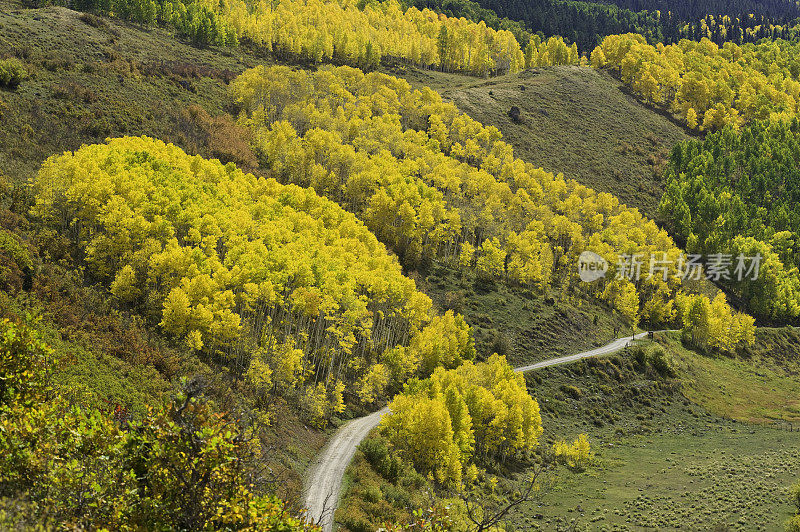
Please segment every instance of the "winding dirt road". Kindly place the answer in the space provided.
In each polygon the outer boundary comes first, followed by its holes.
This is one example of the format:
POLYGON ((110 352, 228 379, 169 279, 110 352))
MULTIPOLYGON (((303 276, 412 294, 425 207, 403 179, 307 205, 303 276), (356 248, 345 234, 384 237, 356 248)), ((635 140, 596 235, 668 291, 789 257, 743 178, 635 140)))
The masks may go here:
MULTIPOLYGON (((308 510, 308 517, 322 526, 324 532, 332 532, 334 523, 334 514, 338 501, 345 471, 353 457, 358 446, 373 429, 377 427, 383 415, 389 412, 388 407, 371 414, 348 422, 339 429, 321 453, 307 475, 303 503, 308 510)), ((606 345, 595 349, 567 356, 555 358, 516 368, 516 372, 524 372, 572 362, 582 359, 609 354, 622 350, 634 339, 643 339, 648 333, 644 332, 635 335, 617 339, 606 345)))

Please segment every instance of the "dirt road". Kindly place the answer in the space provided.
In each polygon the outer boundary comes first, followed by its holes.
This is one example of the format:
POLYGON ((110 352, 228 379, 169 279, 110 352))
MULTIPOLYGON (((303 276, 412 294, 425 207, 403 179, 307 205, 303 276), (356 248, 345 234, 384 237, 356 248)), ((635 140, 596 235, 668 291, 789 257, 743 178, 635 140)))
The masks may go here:
MULTIPOLYGON (((358 446, 379 423, 382 416, 389 412, 388 407, 370 415, 350 421, 340 428, 321 453, 307 475, 303 503, 308 510, 309 517, 322 526, 324 532, 332 532, 334 523, 334 514, 338 501, 345 471, 353 457, 358 446)), ((555 358, 516 368, 516 372, 525 372, 551 366, 573 362, 581 359, 609 354, 619 351, 626 347, 633 339, 643 339, 648 333, 644 332, 636 335, 617 339, 606 345, 595 349, 567 356, 555 358)))

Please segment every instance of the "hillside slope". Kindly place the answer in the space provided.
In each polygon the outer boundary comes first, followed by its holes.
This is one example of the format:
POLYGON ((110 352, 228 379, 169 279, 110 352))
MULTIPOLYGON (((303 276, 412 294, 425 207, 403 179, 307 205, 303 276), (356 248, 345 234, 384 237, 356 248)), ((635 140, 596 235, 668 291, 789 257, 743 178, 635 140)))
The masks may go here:
POLYGON ((85 15, 64 8, 54 7, 33 10, 17 9, 7 3, 0 3, 0 57, 16 56, 21 58, 31 78, 14 91, 0 91, 0 114, 4 127, 0 128, 0 173, 19 181, 32 177, 46 157, 67 150, 75 150, 83 144, 102 142, 107 137, 145 134, 178 144, 194 153, 200 146, 191 146, 193 133, 183 115, 189 105, 199 105, 213 115, 222 113, 227 102, 225 83, 257 61, 242 50, 199 49, 183 43, 162 29, 141 27, 116 20, 85 15))
MULTIPOLYGON (((0 13, 0 54, 21 56, 33 76, 16 91, 0 91, 0 175, 18 183, 34 175, 44 157, 59 151, 77 149, 81 144, 102 142, 105 137, 146 134, 178 144, 188 152, 235 162, 248 170, 257 167, 244 130, 233 124, 226 84, 245 68, 268 61, 243 48, 235 50, 199 49, 180 43, 166 32, 83 15, 60 8, 0 13)), ((605 74, 586 69, 569 67, 540 69, 508 77, 485 80, 428 72, 407 73, 418 84, 430 84, 475 118, 499 127, 520 157, 600 190, 613 193, 652 216, 661 191, 657 168, 674 142, 687 137, 680 128, 621 93, 619 85, 605 74), (519 124, 506 114, 513 104, 521 108, 519 124)), ((596 346, 626 332, 623 318, 603 304, 588 302, 556 288, 544 295, 494 282, 480 282, 468 272, 464 274, 432 264, 411 273, 439 308, 462 311, 474 329, 479 359, 497 350, 520 364, 596 346)), ((324 432, 307 429, 286 404, 279 404, 277 420, 268 442, 281 450, 275 456, 282 495, 296 500, 299 495, 299 475, 323 444, 324 432)), ((127 376, 127 368, 116 370, 113 345, 99 347, 95 357, 69 367, 61 377, 68 385, 101 366, 120 381, 118 388, 139 390, 136 378, 127 376)), ((75 275, 74 286, 60 287, 56 282, 65 270, 55 269, 47 286, 40 277, 35 291, 52 313, 52 301, 43 297, 45 289, 56 303, 73 295, 84 280, 75 275)), ((165 378, 152 396, 165 395, 176 377, 198 373, 195 367, 180 367, 169 373, 156 366, 165 378)), ((121 393, 108 393, 107 401, 138 404, 145 399, 121 393)), ((57 251, 41 246, 42 262, 59 260, 57 251)), ((68 317, 47 315, 54 328, 62 329, 68 317)), ((75 318, 74 329, 91 329, 95 325, 75 318)), ((75 269, 62 249, 63 269, 75 269)), ((102 374, 89 382, 93 384, 111 381, 102 374)), ((24 200, 16 206, 18 215, 25 213, 24 200)), ((91 290, 95 298, 107 297, 106 292, 91 290)), ((356 408, 342 417, 360 415, 356 408)), ((230 390, 221 386, 221 397, 230 390)), ((101 307, 97 313, 114 312, 101 307)))
MULTIPOLYGON (((0 128, 0 177, 17 184, 33 177, 44 159, 55 153, 77 149, 83 144, 101 143, 108 137, 144 134, 174 143, 188 152, 233 161, 247 170, 248 149, 232 122, 223 127, 190 117, 186 111, 192 106, 201 106, 209 115, 227 117, 230 101, 227 96, 227 83, 242 71, 258 63, 270 63, 269 59, 253 55, 244 47, 237 49, 197 48, 177 40, 165 30, 138 26, 107 18, 100 19, 57 7, 32 10, 19 9, 16 3, 0 0, 0 56, 20 56, 32 76, 15 91, 0 91, 0 110, 5 127, 0 128), (222 133, 213 137, 208 134, 214 129, 222 133)), ((500 286, 476 286, 470 275, 463 279, 448 271, 434 268, 417 279, 440 308, 463 312, 475 329, 480 355, 499 350, 521 364, 603 344, 622 326, 622 319, 594 303, 580 309, 553 303, 557 296, 544 301, 521 291, 500 286), (595 334, 587 336, 577 332, 591 327, 595 334)), ((484 80, 456 75, 412 70, 404 73, 411 78, 433 76, 431 85, 437 89, 444 84, 482 84, 484 80)), ((544 164, 532 150, 529 161, 544 164)), ((528 157, 519 143, 515 142, 517 153, 528 157)))
MULTIPOLYGON (((0 132, 0 173, 18 180, 32 177, 42 160, 53 153, 75 149, 84 143, 102 142, 106 137, 146 134, 175 143, 191 153, 221 157, 205 149, 208 142, 184 116, 188 106, 200 105, 213 116, 227 111, 226 83, 254 64, 270 62, 243 49, 200 49, 184 44, 159 28, 144 29, 127 23, 81 15, 65 9, 15 10, 6 2, 0 17, 0 56, 21 55, 34 75, 16 91, 0 93, 0 112, 9 127, 0 132)), ((620 91, 621 85, 607 74, 586 68, 568 66, 539 68, 512 75, 485 80, 451 74, 413 69, 392 73, 406 78, 416 86, 429 85, 479 122, 498 127, 520 158, 596 189, 617 195, 626 204, 640 208, 645 215, 654 219, 661 190, 660 170, 673 144, 689 137, 683 129, 620 91), (517 124, 507 115, 512 106, 519 106, 521 121, 517 124)), ((223 146, 231 152, 237 146, 223 146)))
POLYGON ((476 120, 499 128, 507 142, 514 146, 516 155, 549 171, 564 175, 596 190, 614 194, 627 204, 638 208, 649 217, 657 219, 656 210, 663 188, 661 172, 674 144, 689 137, 685 129, 664 116, 653 111, 623 92, 621 84, 606 73, 586 67, 559 66, 537 68, 495 79, 477 80, 428 71, 410 71, 404 75, 412 84, 431 86, 476 120), (508 114, 513 105, 520 109, 520 120, 516 123, 508 114))
MULTIPOLYGON (((181 42, 162 29, 146 29, 123 22, 86 16, 61 8, 14 11, 8 2, 0 16, 0 55, 21 55, 33 76, 14 92, 0 92, 0 110, 8 127, 0 131, 0 174, 17 183, 33 176, 45 156, 117 136, 146 134, 178 145, 188 152, 235 162, 247 170, 256 166, 242 131, 231 122, 226 83, 246 68, 271 60, 254 55, 247 49, 199 49, 181 42), (190 117, 187 111, 192 106, 201 106, 208 114, 229 119, 228 125, 190 117)), ((477 120, 499 127, 520 158, 564 174, 599 190, 611 191, 650 215, 658 198, 657 181, 645 163, 653 152, 665 154, 675 139, 686 137, 679 128, 620 92, 619 84, 605 74, 576 67, 555 67, 487 80, 431 71, 407 70, 391 72, 443 92, 477 120), (506 114, 511 105, 519 105, 523 122, 515 125, 506 114), (652 196, 638 193, 640 187, 652 187, 652 196)), ((475 330, 480 355, 504 351, 514 362, 526 363, 603 344, 622 327, 622 319, 603 306, 558 304, 559 293, 544 299, 501 286, 478 286, 470 276, 464 278, 434 267, 417 279, 440 308, 463 312, 475 330), (591 329, 591 336, 579 333, 591 329)))
MULTIPOLYGON (((249 148, 227 113, 227 82, 247 67, 267 60, 249 55, 247 50, 198 49, 174 38, 169 32, 155 28, 146 29, 113 19, 89 17, 57 6, 27 11, 12 3, 0 1, 0 57, 20 56, 31 77, 14 91, 0 90, 0 227, 16 234, 31 246, 38 271, 31 292, 16 294, 0 291, 0 315, 21 318, 29 310, 42 315, 46 340, 67 355, 53 377, 57 384, 77 396, 93 394, 101 401, 138 412, 169 394, 182 376, 204 376, 213 392, 219 389, 218 375, 152 330, 127 313, 118 314, 104 289, 86 286, 62 242, 53 235, 36 235, 26 215, 30 197, 27 187, 16 186, 34 177, 45 158, 67 150, 76 150, 84 144, 102 143, 106 137, 147 134, 179 145, 188 152, 235 162, 245 169, 249 148), (191 107, 204 109, 198 116, 190 114, 191 107)), ((282 480, 277 486, 283 498, 299 498, 302 471, 325 441, 325 433, 303 425, 294 411, 282 403, 276 406, 281 422, 270 429, 268 447, 278 449, 270 466, 282 480)), ((223 402, 220 407, 236 408, 223 402)))

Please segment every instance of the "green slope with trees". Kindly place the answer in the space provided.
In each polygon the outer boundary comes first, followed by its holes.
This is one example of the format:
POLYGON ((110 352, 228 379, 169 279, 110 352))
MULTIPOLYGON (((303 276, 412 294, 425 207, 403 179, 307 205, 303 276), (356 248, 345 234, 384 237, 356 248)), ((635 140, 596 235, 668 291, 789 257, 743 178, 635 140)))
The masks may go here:
POLYGON ((496 126, 520 157, 555 173, 560 173, 598 191, 612 193, 628 206, 635 207, 649 217, 658 219, 658 203, 663 191, 662 174, 674 144, 692 138, 686 130, 668 118, 640 104, 634 97, 626 95, 618 82, 605 72, 574 66, 557 66, 532 69, 496 80, 474 81, 433 72, 408 72, 407 77, 415 86, 430 85, 468 114, 480 122, 496 126), (508 114, 513 107, 519 108, 518 118, 514 119, 508 114))
MULTIPOLYGON (((523 54, 520 27, 471 6, 473 20, 488 18, 493 28, 388 4, 355 7, 333 2, 319 9, 337 29, 271 35, 265 19, 300 15, 263 6, 252 13, 234 1, 221 7, 171 2, 178 14, 165 17, 164 2, 123 3, 81 14, 57 6, 32 10, 0 0, 0 113, 7 127, 0 130, 2 297, 4 374, 30 362, 15 391, 46 377, 48 385, 4 401, 6 459, 0 480, 7 523, 29 523, 29 515, 82 526, 165 528, 275 527, 274 513, 287 529, 301 528, 296 507, 302 472, 337 423, 383 406, 396 393, 397 418, 364 453, 353 505, 389 498, 422 507, 421 490, 432 489, 442 497, 461 479, 473 484, 469 496, 505 504, 533 464, 550 463, 573 493, 590 456, 587 444, 615 442, 616 428, 654 434, 657 421, 681 424, 697 416, 678 391, 712 411, 747 400, 711 404, 715 384, 728 378, 752 382, 747 362, 714 363, 752 342, 751 321, 732 313, 722 297, 681 296, 677 282, 604 282, 589 289, 577 280, 574 258, 586 248, 605 253, 613 264, 622 252, 680 251, 653 219, 669 146, 690 136, 680 125, 627 97, 606 71, 541 65, 579 62, 575 49, 554 38, 523 54), (684 326, 683 347, 671 340, 677 364, 657 348, 597 366, 524 386, 495 351, 518 363, 599 345, 642 320, 652 326, 684 326), (164 472, 177 470, 211 479, 201 498, 164 472), (105 507, 59 502, 83 480, 87 500, 111 500, 105 507), (525 67, 538 68, 485 81, 416 67, 486 75, 525 67), (318 65, 330 61, 407 75, 411 82, 378 72, 318 65), (92 426, 92 452, 70 435, 92 426), (38 458, 31 453, 31 438, 50 443, 38 458), (357 26, 368 15, 375 27, 357 26)), ((629 500, 626 517, 651 525, 669 514, 637 515, 639 502, 629 500)), ((754 402, 777 397, 764 386, 753 386, 754 402)), ((729 492, 715 492, 714 511, 724 512, 729 492)), ((640 439, 619 439, 634 460, 640 439)), ((609 469, 604 473, 630 478, 634 468, 609 469)), ((775 341, 789 350, 796 340, 782 337, 775 341)), ((777 368, 769 382, 786 384, 777 368)), ((778 493, 758 503, 778 504, 778 493)), ((678 452, 684 443, 661 443, 678 452)))
POLYGON ((779 322, 796 321, 800 313, 800 287, 798 245, 800 241, 800 219, 796 207, 800 194, 800 178, 797 167, 800 157, 800 125, 796 117, 790 122, 757 122, 739 131, 729 127, 709 135, 704 140, 679 144, 673 151, 666 173, 666 189, 659 207, 672 232, 684 240, 688 251, 709 256, 716 254, 730 255, 732 260, 741 255, 762 257, 757 280, 733 278, 720 280, 755 313, 765 319, 779 322))

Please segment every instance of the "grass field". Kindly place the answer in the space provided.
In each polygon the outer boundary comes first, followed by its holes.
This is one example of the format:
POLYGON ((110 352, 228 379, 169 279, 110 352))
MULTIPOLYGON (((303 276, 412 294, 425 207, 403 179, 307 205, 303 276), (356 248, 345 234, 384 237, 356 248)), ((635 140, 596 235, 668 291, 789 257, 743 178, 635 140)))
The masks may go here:
POLYGON ((683 128, 664 116, 647 108, 621 90, 621 84, 607 74, 587 67, 563 66, 538 68, 495 79, 478 80, 429 71, 410 71, 398 73, 417 85, 429 85, 475 119, 499 128, 505 139, 513 145, 517 156, 549 171, 563 174, 597 190, 615 194, 625 203, 654 218, 662 191, 661 172, 674 144, 690 137, 683 128), (507 114, 513 105, 521 110, 521 123, 515 123, 507 114))
POLYGON ((668 344, 676 362, 684 385, 684 394, 694 402, 703 406, 717 415, 753 423, 768 423, 787 422, 796 424, 795 430, 800 430, 800 382, 797 377, 800 372, 800 363, 797 356, 800 349, 800 334, 795 330, 785 329, 759 329, 756 345, 740 358, 702 356, 682 348, 676 340, 668 344))
POLYGON ((788 487, 797 480, 797 465, 800 458, 800 434, 717 421, 712 417, 682 421, 683 434, 676 431, 654 435, 630 437, 598 445, 595 437, 596 463, 588 472, 576 474, 561 470, 557 486, 546 492, 539 502, 522 507, 516 522, 520 529, 564 530, 575 521, 579 530, 781 530, 783 522, 792 515, 793 508, 789 501, 788 487))
POLYGON ((792 360, 800 349, 797 331, 760 329, 756 344, 744 358, 708 357, 684 349, 675 334, 661 336, 660 342, 672 357, 673 377, 663 377, 649 367, 637 364, 630 353, 542 370, 528 375, 529 389, 542 405, 546 445, 560 438, 570 439, 580 432, 586 432, 597 454, 595 465, 582 474, 559 470, 553 489, 544 490, 541 499, 520 509, 514 522, 522 529, 565 530, 574 523, 587 530, 782 530, 782 524, 792 513, 787 488, 797 480, 797 465, 800 458, 800 427, 776 420, 796 420, 796 398, 800 387, 793 377, 798 364, 792 360))
POLYGON ((495 352, 505 355, 512 364, 521 365, 597 347, 630 332, 623 319, 608 307, 598 302, 576 298, 566 299, 560 291, 552 290, 548 295, 534 294, 528 290, 499 283, 482 283, 469 273, 459 273, 443 267, 434 267, 420 275, 418 280, 420 288, 433 299, 436 305, 443 310, 451 309, 464 315, 473 330, 479 356, 488 356, 495 352))

